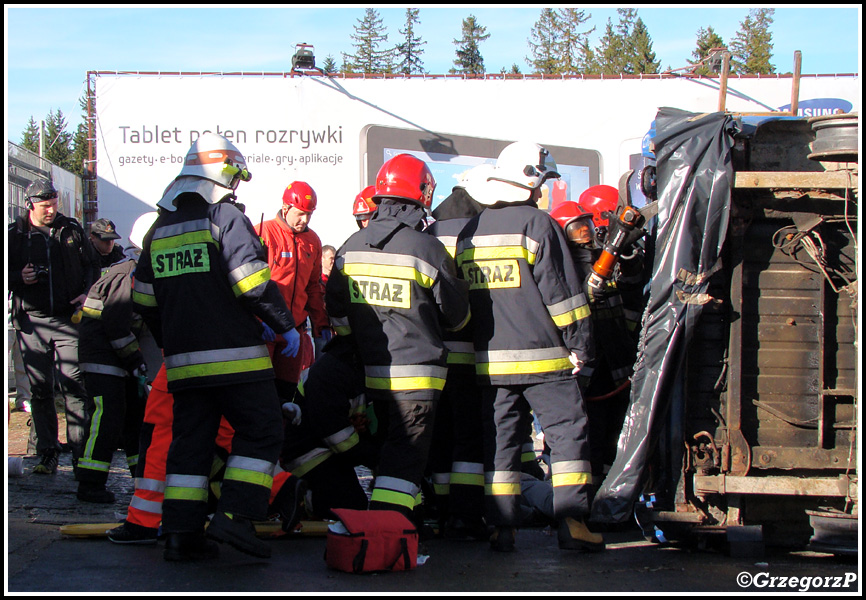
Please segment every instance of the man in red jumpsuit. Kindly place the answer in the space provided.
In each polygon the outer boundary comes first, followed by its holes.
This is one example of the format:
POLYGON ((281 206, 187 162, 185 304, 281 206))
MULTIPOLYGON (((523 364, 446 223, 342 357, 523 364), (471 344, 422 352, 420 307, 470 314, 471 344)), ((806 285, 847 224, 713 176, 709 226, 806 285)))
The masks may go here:
POLYGON ((279 396, 287 401, 293 398, 301 372, 305 368, 309 367, 313 360, 313 345, 309 337, 305 334, 307 317, 311 320, 314 338, 326 338, 321 341, 326 343, 331 336, 328 317, 324 305, 324 289, 321 283, 322 269, 322 244, 317 234, 307 226, 317 205, 317 195, 308 183, 300 181, 290 183, 283 194, 281 208, 274 219, 263 222, 255 228, 267 249, 268 261, 272 279, 277 285, 291 311, 301 337, 301 348, 294 358, 284 356, 279 352, 284 342, 265 329, 272 339, 267 339, 276 375, 276 382, 279 396))

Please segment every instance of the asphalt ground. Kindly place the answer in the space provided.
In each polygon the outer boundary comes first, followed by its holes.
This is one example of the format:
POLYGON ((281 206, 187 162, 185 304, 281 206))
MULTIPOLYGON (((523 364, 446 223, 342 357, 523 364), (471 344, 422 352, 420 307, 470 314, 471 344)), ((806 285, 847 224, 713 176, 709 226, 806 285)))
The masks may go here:
POLYGON ((555 533, 546 526, 519 530, 515 553, 493 553, 486 542, 460 542, 436 538, 422 543, 419 552, 427 561, 410 572, 355 575, 329 569, 324 560, 326 536, 291 535, 269 540, 274 555, 268 560, 255 559, 222 544, 218 559, 191 563, 170 563, 163 560, 163 543, 147 546, 119 546, 103 538, 64 538, 59 529, 66 524, 118 522, 124 515, 134 487, 121 452, 115 454, 108 485, 118 499, 111 505, 89 504, 76 500, 70 453, 63 453, 56 475, 31 474, 39 459, 24 454, 26 413, 10 413, 7 455, 23 457, 24 475, 6 477, 6 594, 35 595, 61 591, 77 595, 158 593, 175 595, 255 593, 369 595, 412 594, 419 595, 521 595, 527 592, 568 595, 581 593, 669 595, 675 593, 755 594, 822 590, 822 596, 859 591, 859 561, 801 550, 768 549, 763 556, 729 557, 722 545, 709 544, 664 546, 648 542, 636 526, 626 525, 605 533, 606 552, 592 554, 558 550, 555 533))

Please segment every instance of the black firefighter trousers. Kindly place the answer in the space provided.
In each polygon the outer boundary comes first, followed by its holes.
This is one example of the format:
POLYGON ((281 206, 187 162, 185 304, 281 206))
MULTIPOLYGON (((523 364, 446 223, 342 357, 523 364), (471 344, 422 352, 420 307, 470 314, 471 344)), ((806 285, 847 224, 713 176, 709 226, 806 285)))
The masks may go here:
POLYGON ((163 506, 163 528, 166 533, 197 532, 203 531, 208 509, 208 477, 211 471, 220 419, 223 414, 234 430, 231 452, 226 462, 226 470, 217 511, 253 520, 266 520, 274 469, 279 456, 283 437, 280 405, 273 379, 264 381, 178 391, 174 393, 174 419, 166 466, 166 488, 163 506))

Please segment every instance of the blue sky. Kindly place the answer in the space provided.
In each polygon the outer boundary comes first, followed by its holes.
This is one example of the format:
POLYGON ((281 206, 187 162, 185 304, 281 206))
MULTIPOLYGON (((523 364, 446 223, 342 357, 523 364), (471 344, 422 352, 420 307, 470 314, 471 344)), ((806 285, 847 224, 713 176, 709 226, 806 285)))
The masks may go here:
MULTIPOLYGON (((331 54, 340 65, 342 52, 351 53, 354 28, 364 16, 364 8, 338 5, 276 8, 256 5, 215 6, 162 5, 134 7, 116 5, 42 6, 6 4, 5 9, 6 139, 17 143, 31 115, 38 121, 58 107, 67 117, 72 132, 80 120, 78 100, 84 93, 88 70, 157 71, 289 71, 296 42, 313 43, 319 65, 331 54)), ((527 73, 528 37, 541 11, 541 6, 507 6, 421 5, 419 34, 426 43, 422 58, 428 73, 445 74, 453 65, 456 50, 453 40, 461 37, 461 21, 472 13, 491 37, 480 46, 488 73, 516 64, 527 73)), ((860 73, 861 5, 850 5, 777 6, 772 30, 774 46, 773 63, 780 72, 792 71, 794 50, 803 51, 802 73, 860 73)), ((729 44, 748 14, 749 6, 693 5, 685 8, 660 5, 636 5, 653 41, 653 47, 663 69, 686 67, 695 46, 697 30, 711 26, 729 44)), ((586 6, 585 10, 591 17, 587 24, 597 29, 590 38, 594 46, 610 17, 615 24, 618 18, 614 5, 586 6)), ((388 43, 397 43, 405 20, 405 7, 377 6, 389 34, 388 43)))

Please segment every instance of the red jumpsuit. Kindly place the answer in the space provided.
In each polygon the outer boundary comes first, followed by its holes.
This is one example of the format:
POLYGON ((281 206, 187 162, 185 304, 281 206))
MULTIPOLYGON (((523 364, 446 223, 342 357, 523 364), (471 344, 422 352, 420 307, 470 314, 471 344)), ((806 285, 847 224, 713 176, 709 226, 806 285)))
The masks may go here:
POLYGON ((256 233, 260 236, 267 249, 271 278, 277 285, 291 311, 301 336, 301 345, 296 358, 284 357, 279 351, 285 342, 281 339, 268 344, 277 380, 297 384, 302 370, 310 366, 313 359, 313 347, 310 338, 305 334, 307 316, 312 321, 313 337, 319 337, 323 328, 329 327, 329 321, 324 304, 324 288, 322 284, 322 246, 318 235, 308 227, 302 234, 292 231, 279 212, 275 218, 255 226, 256 233))

